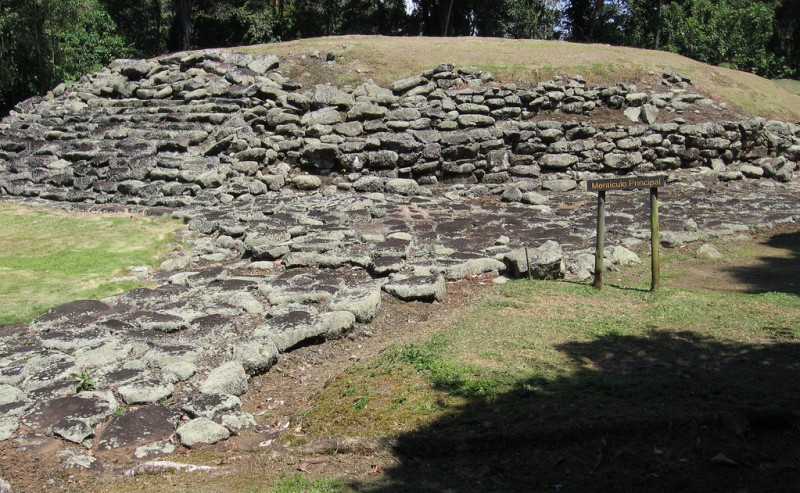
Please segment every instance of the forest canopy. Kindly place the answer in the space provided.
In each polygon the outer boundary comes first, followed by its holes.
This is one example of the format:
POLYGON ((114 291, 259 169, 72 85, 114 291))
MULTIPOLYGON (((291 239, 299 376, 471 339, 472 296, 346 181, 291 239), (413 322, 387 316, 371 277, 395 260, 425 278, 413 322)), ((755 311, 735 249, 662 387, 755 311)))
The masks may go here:
POLYGON ((595 42, 672 51, 703 62, 731 67, 768 77, 785 78, 800 76, 800 0, 409 0, 117 0, 0 0, 0 107, 6 110, 27 96, 42 94, 60 82, 70 82, 118 57, 149 57, 168 52, 199 48, 236 46, 329 35, 356 34, 451 36, 485 36, 509 38, 557 39, 580 42, 595 42))

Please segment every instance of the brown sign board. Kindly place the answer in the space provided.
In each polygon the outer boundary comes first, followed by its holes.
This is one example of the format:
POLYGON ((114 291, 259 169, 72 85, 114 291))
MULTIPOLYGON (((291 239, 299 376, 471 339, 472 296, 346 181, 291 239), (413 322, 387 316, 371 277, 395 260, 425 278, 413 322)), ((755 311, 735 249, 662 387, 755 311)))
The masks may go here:
POLYGON ((615 190, 634 189, 655 188, 664 186, 666 183, 666 176, 661 175, 659 176, 638 176, 618 178, 591 180, 587 180, 587 191, 604 191, 615 190))

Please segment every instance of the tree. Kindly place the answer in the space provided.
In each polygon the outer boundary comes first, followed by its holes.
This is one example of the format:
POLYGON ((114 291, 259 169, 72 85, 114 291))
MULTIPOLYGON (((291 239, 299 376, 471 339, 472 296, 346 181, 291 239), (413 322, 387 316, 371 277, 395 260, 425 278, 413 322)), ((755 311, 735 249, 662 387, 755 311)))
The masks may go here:
POLYGON ((774 6, 770 4, 745 0, 685 0, 681 5, 674 1, 665 7, 664 14, 666 42, 665 48, 704 62, 714 64, 726 64, 739 69, 761 73, 765 72, 767 58, 766 46, 772 35, 774 12, 774 6))
POLYGON ((627 16, 627 2, 623 0, 569 0, 564 11, 569 31, 569 40, 584 42, 599 42, 613 44, 623 44, 625 38, 624 33, 627 16))
POLYGON ((141 0, 137 1, 123 0, 100 0, 117 26, 117 31, 132 48, 136 56, 149 57, 166 52, 167 47, 166 29, 172 16, 169 3, 162 0, 141 0))
POLYGON ((195 0, 195 10, 192 21, 192 31, 194 35, 193 47, 208 48, 223 46, 237 46, 277 41, 279 35, 277 26, 280 14, 277 7, 274 3, 265 3, 259 0, 195 0))
POLYGON ((561 12, 557 0, 511 0, 509 8, 509 21, 507 32, 508 37, 515 38, 548 39, 557 39, 561 36, 558 27, 561 21, 561 12))
POLYGON ((664 29, 663 14, 665 0, 628 0, 624 25, 622 29, 624 37, 624 44, 639 47, 657 49, 661 49, 664 29))
POLYGON ((182 50, 188 50, 192 45, 192 24, 193 6, 194 0, 174 0, 177 14, 174 18, 178 21, 175 26, 176 38, 182 50))
POLYGON ((5 111, 19 100, 34 94, 42 94, 59 82, 76 80, 83 74, 99 68, 113 59, 131 54, 129 46, 117 32, 115 24, 98 0, 5 0, 0 6, 0 104, 5 111))
POLYGON ((341 23, 338 30, 341 34, 368 34, 397 35, 406 34, 408 27, 408 21, 404 0, 345 0, 341 6, 341 23))
POLYGON ((491 2, 479 0, 415 0, 412 18, 418 33, 431 36, 491 36, 495 37, 551 39, 559 37, 558 25, 561 19, 561 13, 559 9, 559 0, 496 0, 491 2))
POLYGON ((772 56, 769 71, 771 76, 780 77, 800 77, 800 0, 784 0, 776 7, 774 23, 773 35, 767 45, 768 53, 772 56))

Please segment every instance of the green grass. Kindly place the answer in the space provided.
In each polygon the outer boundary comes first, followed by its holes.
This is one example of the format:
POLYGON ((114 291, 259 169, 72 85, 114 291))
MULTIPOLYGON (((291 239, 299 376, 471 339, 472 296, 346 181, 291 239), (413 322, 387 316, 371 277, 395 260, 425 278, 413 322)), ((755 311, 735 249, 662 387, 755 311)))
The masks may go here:
MULTIPOLYGON (((578 424, 679 419, 712 413, 729 408, 791 413, 800 402, 797 392, 786 392, 785 377, 800 376, 800 365, 794 356, 800 344, 800 296, 789 293, 746 294, 670 287, 651 294, 646 284, 622 288, 610 286, 601 291, 585 284, 520 280, 501 285, 465 314, 459 323, 424 342, 391 347, 376 359, 353 367, 346 375, 346 385, 355 392, 346 394, 338 377, 323 391, 315 409, 309 414, 309 433, 319 435, 391 435, 403 430, 445 426, 499 428, 510 426, 568 429, 578 424), (366 395, 361 389, 369 389, 369 406, 353 405, 366 395)), ((636 267, 641 278, 647 266, 636 267)))
POLYGON ((102 298, 139 286, 139 282, 113 279, 130 273, 126 270, 133 266, 154 266, 168 250, 172 235, 179 223, 173 220, 102 215, 73 214, 0 205, 0 228, 3 232, 0 245, 0 323, 28 322, 51 307, 76 299, 102 298))
POLYGON ((268 490, 271 493, 334 493, 342 491, 343 481, 337 479, 327 478, 321 478, 311 479, 299 473, 281 478, 272 488, 268 490))
POLYGON ((780 87, 787 92, 796 96, 800 96, 800 80, 783 79, 773 81, 776 85, 780 87))

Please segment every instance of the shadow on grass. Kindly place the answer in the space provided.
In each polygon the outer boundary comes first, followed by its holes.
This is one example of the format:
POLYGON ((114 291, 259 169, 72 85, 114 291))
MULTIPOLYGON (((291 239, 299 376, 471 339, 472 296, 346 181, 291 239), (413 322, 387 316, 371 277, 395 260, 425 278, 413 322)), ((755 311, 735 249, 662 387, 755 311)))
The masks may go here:
POLYGON ((759 258, 761 264, 731 267, 730 271, 736 279, 749 287, 748 292, 754 293, 775 292, 787 293, 800 295, 800 231, 784 233, 779 233, 772 236, 763 243, 767 246, 773 248, 787 251, 788 256, 784 257, 772 256, 759 258))
POLYGON ((800 341, 785 340, 766 345, 731 344, 690 333, 653 332, 647 336, 604 336, 589 342, 565 343, 558 348, 578 364, 578 371, 557 380, 530 379, 495 397, 472 395, 467 404, 427 427, 399 436, 395 450, 401 462, 385 472, 380 481, 351 484, 354 490, 387 493, 415 491, 508 491, 512 492, 565 491, 726 491, 800 491, 800 420, 800 341))

